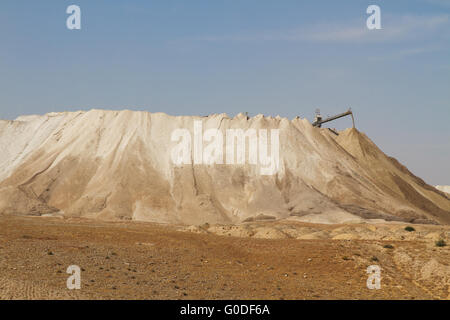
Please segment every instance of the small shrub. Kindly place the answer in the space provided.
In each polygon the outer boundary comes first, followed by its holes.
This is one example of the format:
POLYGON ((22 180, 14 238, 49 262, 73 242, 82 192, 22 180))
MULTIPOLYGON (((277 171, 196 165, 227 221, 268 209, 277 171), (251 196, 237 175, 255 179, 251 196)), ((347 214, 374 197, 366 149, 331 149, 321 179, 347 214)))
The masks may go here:
POLYGON ((208 222, 207 222, 203 224, 202 227, 204 229, 209 229, 210 225, 208 222))
POLYGON ((380 261, 379 260, 376 256, 373 256, 371 259, 371 261, 376 262, 380 261))
POLYGON ((437 241, 436 240, 435 245, 438 247, 442 247, 446 246, 446 242, 442 239, 441 239, 437 241))
POLYGON ((391 246, 393 245, 387 244, 382 247, 388 249, 392 249, 395 247, 391 246))
POLYGON ((407 226, 407 228, 406 226, 404 230, 408 232, 412 232, 416 230, 412 227, 410 226, 407 226))

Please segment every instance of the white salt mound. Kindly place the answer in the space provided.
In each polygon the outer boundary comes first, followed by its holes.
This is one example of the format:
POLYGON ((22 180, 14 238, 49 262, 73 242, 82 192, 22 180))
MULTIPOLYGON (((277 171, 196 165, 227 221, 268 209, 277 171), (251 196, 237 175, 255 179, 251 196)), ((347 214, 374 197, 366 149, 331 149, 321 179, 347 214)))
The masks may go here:
MULTIPOLYGON (((450 199, 412 174, 394 159, 388 157, 365 135, 354 129, 343 130, 338 137, 324 129, 315 128, 305 119, 272 118, 259 115, 250 119, 241 114, 231 119, 224 114, 201 117, 182 116, 174 117, 162 113, 92 110, 87 112, 67 112, 21 117, 13 121, 0 121, 0 214, 22 214, 33 215, 56 214, 68 217, 83 217, 101 219, 120 219, 189 224, 218 223, 232 224, 248 221, 290 219, 327 223, 379 220, 450 224, 450 199), (185 128, 194 137, 194 121, 201 121, 203 130, 218 129, 225 135, 226 129, 268 129, 279 129, 279 171, 272 175, 262 175, 259 164, 188 164, 177 166, 172 162, 171 152, 178 143, 171 141, 173 130, 185 128)), ((205 141, 203 148, 210 143, 205 141)))

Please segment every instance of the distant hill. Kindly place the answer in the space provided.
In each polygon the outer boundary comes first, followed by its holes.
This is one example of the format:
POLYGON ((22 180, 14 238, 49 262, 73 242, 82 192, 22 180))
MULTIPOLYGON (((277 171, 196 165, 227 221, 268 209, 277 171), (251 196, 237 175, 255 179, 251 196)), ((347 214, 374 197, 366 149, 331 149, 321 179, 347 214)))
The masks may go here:
POLYGON ((436 186, 437 189, 448 194, 450 194, 450 186, 436 186))

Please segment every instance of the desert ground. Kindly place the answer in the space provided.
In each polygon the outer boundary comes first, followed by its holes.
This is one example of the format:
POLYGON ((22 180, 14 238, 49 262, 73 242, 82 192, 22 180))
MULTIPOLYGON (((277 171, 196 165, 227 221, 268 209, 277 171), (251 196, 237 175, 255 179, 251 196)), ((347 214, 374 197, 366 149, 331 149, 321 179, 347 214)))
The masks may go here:
POLYGON ((437 247, 435 242, 441 239, 449 243, 450 226, 412 225, 415 231, 405 231, 406 224, 319 224, 279 221, 253 222, 230 226, 221 225, 181 226, 141 222, 108 222, 76 218, 0 216, 0 299, 450 299, 450 246, 437 247), (81 268, 81 290, 66 289, 67 267, 76 264, 81 268), (373 264, 381 266, 381 289, 368 289, 366 283, 368 276, 366 268, 373 264))

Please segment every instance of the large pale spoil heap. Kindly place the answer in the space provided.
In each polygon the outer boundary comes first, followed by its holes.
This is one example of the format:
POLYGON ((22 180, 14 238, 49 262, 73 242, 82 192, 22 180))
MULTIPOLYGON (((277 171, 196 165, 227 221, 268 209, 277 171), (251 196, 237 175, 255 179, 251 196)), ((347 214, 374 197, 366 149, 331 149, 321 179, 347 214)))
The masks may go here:
POLYGON ((34 116, 20 117, 14 121, 0 121, 0 214, 55 215, 104 219, 127 219, 168 223, 200 224, 205 223, 234 223, 262 219, 292 219, 315 222, 332 223, 367 221, 404 221, 420 223, 450 223, 450 199, 448 195, 423 182, 394 159, 386 156, 368 137, 354 129, 348 129, 335 136, 326 129, 315 128, 305 119, 289 119, 258 116, 249 118, 242 114, 230 119, 224 114, 205 117, 174 117, 160 113, 92 110, 88 112, 68 112, 34 116), (229 128, 280 129, 280 171, 273 175, 261 175, 257 166, 249 164, 184 165, 175 167, 171 159, 171 149, 176 144, 170 140, 173 130, 181 128, 193 130, 194 121, 202 121, 204 129, 217 128, 223 131, 229 128))

